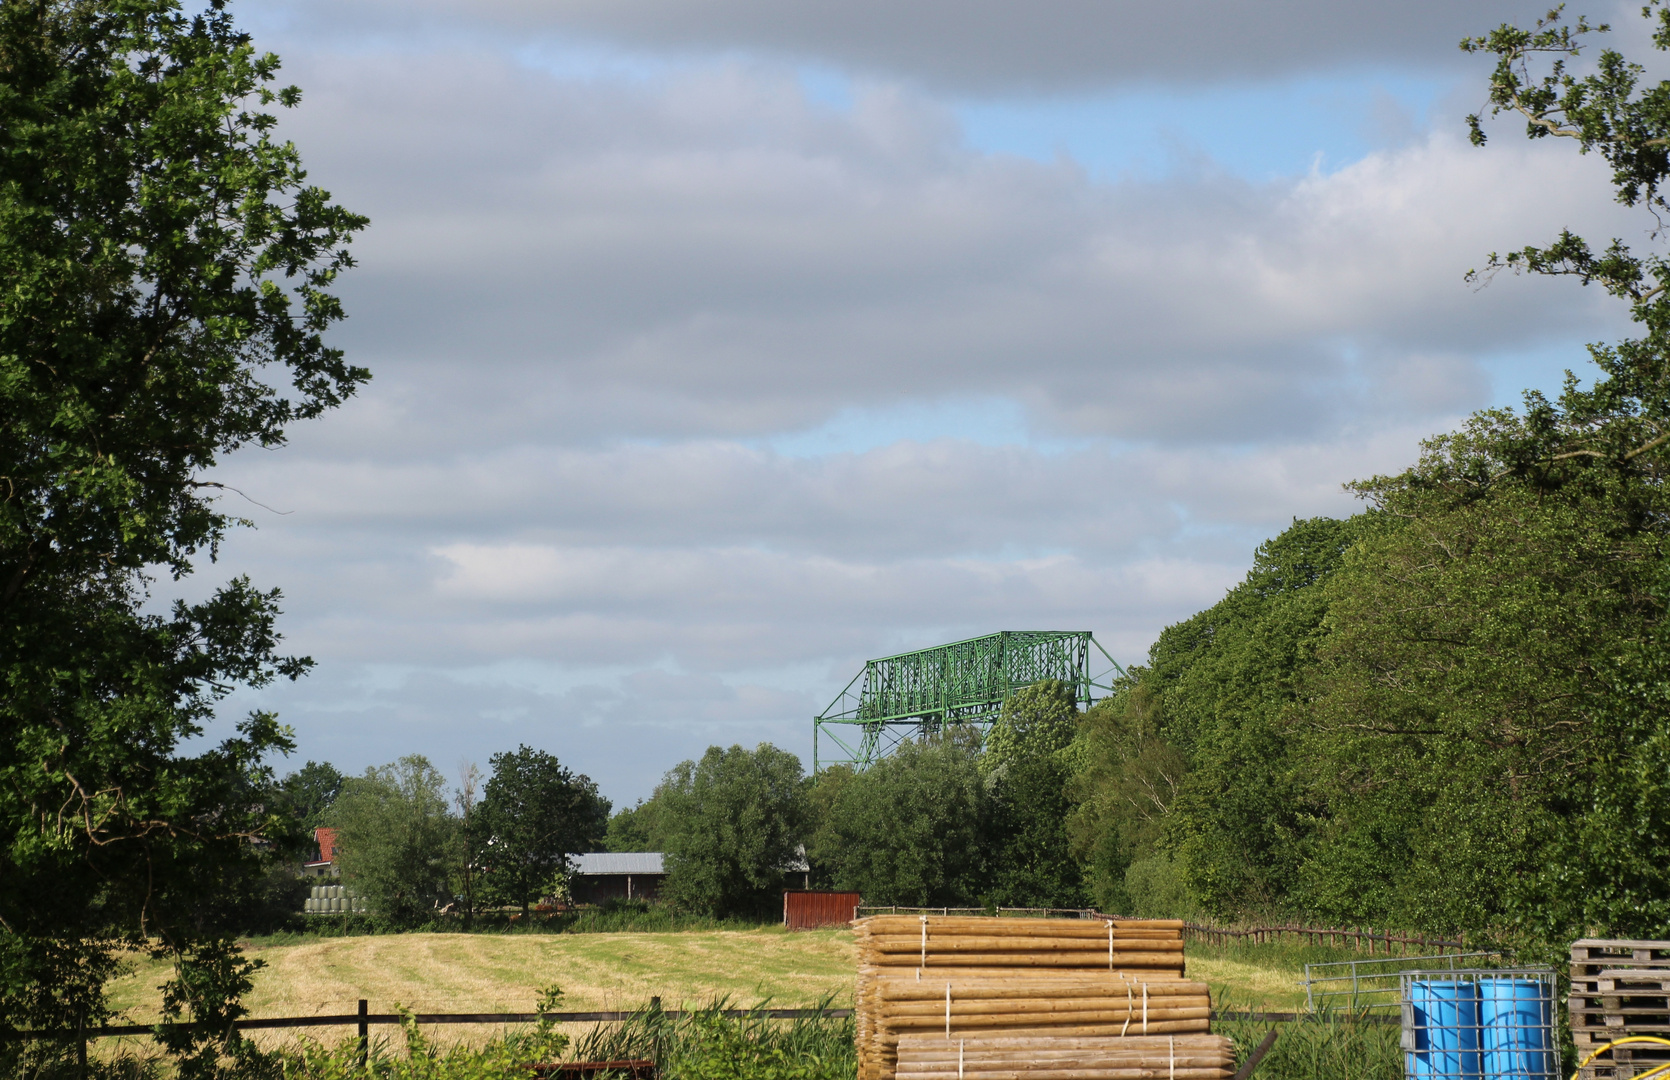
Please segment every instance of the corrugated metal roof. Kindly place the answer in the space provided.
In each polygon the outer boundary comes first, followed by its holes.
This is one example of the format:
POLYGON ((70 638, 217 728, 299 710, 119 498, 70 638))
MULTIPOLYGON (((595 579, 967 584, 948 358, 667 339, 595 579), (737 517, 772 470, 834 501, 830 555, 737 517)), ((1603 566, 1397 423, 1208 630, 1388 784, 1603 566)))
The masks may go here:
POLYGON ((588 875, 665 874, 663 852, 599 852, 572 855, 572 865, 575 873, 588 875))

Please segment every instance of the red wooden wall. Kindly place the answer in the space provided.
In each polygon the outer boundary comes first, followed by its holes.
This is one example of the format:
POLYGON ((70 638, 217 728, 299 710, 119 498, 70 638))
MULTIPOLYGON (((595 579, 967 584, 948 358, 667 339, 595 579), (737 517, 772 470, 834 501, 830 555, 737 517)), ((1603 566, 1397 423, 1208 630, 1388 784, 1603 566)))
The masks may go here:
POLYGON ((784 891, 784 925, 789 930, 844 926, 856 916, 855 908, 861 903, 860 893, 852 892, 800 891, 784 891))

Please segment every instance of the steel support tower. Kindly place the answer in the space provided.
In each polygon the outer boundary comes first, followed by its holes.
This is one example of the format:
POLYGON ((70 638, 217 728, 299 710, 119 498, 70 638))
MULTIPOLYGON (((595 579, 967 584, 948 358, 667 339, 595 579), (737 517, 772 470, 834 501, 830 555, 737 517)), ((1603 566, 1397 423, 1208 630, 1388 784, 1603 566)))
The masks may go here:
POLYGON ((1109 691, 1112 673, 1126 674, 1087 631, 1005 631, 940 646, 868 661, 830 706, 814 718, 814 774, 824 765, 847 763, 862 769, 891 752, 905 739, 932 735, 952 723, 973 724, 983 736, 1002 711, 1004 702, 1012 692, 1043 680, 1058 679, 1070 686, 1081 709, 1091 705, 1095 691, 1109 691), (1092 647, 1112 666, 1098 681, 1092 677, 1092 647), (833 745, 834 754, 823 757, 824 741, 833 745))

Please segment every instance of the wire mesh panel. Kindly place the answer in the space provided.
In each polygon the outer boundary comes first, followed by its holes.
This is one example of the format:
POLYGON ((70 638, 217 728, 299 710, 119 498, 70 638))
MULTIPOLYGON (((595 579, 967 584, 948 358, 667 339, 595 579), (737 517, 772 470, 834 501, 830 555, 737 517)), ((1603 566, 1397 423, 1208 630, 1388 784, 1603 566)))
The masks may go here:
POLYGON ((1306 964, 1304 985, 1308 1010, 1314 1012, 1340 1008, 1351 1011, 1399 1009, 1402 1001, 1401 978, 1404 971, 1420 971, 1469 969, 1494 960, 1499 954, 1488 952, 1465 953, 1372 959, 1306 964))
POLYGON ((1407 1077, 1431 1080, 1556 1080, 1558 1066, 1554 1027, 1556 982, 1553 970, 1542 968, 1405 971, 1401 974, 1402 1046, 1407 1077))

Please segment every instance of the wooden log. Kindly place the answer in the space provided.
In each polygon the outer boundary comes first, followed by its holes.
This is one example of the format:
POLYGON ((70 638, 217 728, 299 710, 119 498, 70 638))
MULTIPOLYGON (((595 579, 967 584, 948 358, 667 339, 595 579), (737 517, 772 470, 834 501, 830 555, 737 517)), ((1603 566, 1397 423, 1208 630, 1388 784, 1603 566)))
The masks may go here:
MULTIPOLYGON (((880 954, 866 958, 877 966, 939 967, 958 966, 983 967, 1056 967, 1109 968, 1105 953, 1085 952, 1048 953, 1030 952, 998 953, 937 953, 929 951, 924 965, 917 953, 880 954)), ((1182 953, 1128 952, 1115 955, 1113 967, 1132 969, 1156 968, 1177 970, 1183 966, 1182 953)))
MULTIPOLYGON (((957 1037, 958 1031, 1007 1031, 1013 1034, 1056 1032, 1065 1035, 1093 1035, 1118 1036, 1205 1033, 1209 1031, 1209 1018, 1185 1019, 1150 1022, 1143 1031, 1139 1021, 1109 1020, 1091 1022, 1069 1016, 1056 1016, 1046 1022, 1042 1019, 996 1024, 951 1024, 952 1037, 957 1037)), ((878 1031, 877 1042, 883 1048, 895 1047, 901 1034, 918 1032, 883 1029, 878 1031)), ((939 1030, 943 1033, 943 1018, 939 1030)))
POLYGON ((1052 1055, 1039 1051, 1037 1056, 1015 1055, 995 1057, 968 1052, 960 1056, 955 1052, 932 1058, 901 1055, 897 1064, 899 1073, 959 1068, 971 1074, 1018 1069, 1061 1070, 1087 1070, 1139 1066, 1160 1062, 1174 1062, 1178 1068, 1219 1068, 1233 1064, 1233 1057, 1220 1053, 1189 1053, 1179 1050, 1173 1057, 1162 1050, 1125 1054, 1096 1054, 1052 1055))
POLYGON ((1115 1018, 1147 1016, 1151 1019, 1193 1018, 1210 1012, 1210 1001, 1205 998, 1169 999, 1162 1005, 1153 999, 1145 1004, 1139 997, 1131 1001, 1121 998, 1116 1001, 1109 999, 1059 999, 952 1002, 948 1010, 945 1004, 925 1001, 895 1004, 879 1011, 877 1020, 895 1026, 915 1018, 942 1018, 948 1014, 954 1018, 986 1016, 1029 1017, 1068 1013, 1115 1018))
MULTIPOLYGON (((1152 1014, 1164 1009, 1204 1007, 1210 1003, 1208 995, 1145 996, 1138 992, 1129 995, 1115 995, 1003 998, 974 998, 949 995, 953 1015, 983 1013, 1068 1011, 1142 1009, 1145 1004, 1152 1014)), ((942 1015, 946 1010, 948 996, 942 993, 936 997, 926 997, 904 1000, 885 1000, 873 1011, 877 1017, 932 1014, 936 1009, 942 1015)), ((1664 1016, 1663 1009, 1648 1015, 1664 1016)))
MULTIPOLYGON (((999 1072, 981 1072, 985 1080, 1150 1080, 1217 1080, 1230 1074, 1228 1068, 1205 1068, 1167 1067, 1166 1058, 1154 1058, 1154 1062, 1119 1068, 1066 1068, 1062 1070, 1048 1070, 1044 1068, 1008 1068, 999 1072)), ((900 1069, 895 1075, 902 1080, 951 1080, 958 1075, 955 1066, 936 1072, 900 1069)))
MULTIPOLYGON (((927 940, 925 950, 922 941, 903 935, 879 936, 860 944, 861 951, 873 951, 886 954, 902 952, 920 954, 924 951, 929 955, 947 952, 1030 952, 1086 951, 1106 954, 1111 946, 1108 937, 1050 937, 990 936, 966 934, 927 940)), ((1182 952, 1185 944, 1179 939, 1135 938, 1114 938, 1111 943, 1113 952, 1182 952)))
POLYGON ((1042 1035, 1038 1036, 985 1034, 948 1040, 940 1036, 912 1034, 901 1039, 901 1047, 912 1050, 965 1046, 994 1049, 1025 1049, 1059 1047, 1080 1048, 1107 1046, 1130 1049, 1156 1046, 1197 1047, 1217 1046, 1233 1053, 1233 1042, 1226 1037, 1218 1035, 1136 1036, 1127 1037, 1042 1035))
MULTIPOLYGON (((979 1027, 1000 1027, 1017 1028, 1032 1025, 1052 1025, 1098 1023, 1130 1023, 1138 1034, 1148 1034, 1160 1024, 1166 1022, 1204 1020, 1210 1017, 1210 1005, 1160 1010, 1151 1008, 1145 1013, 1139 1004, 1129 1009, 1048 1009, 1033 1011, 976 1012, 958 1013, 953 1007, 948 1027, 954 1032, 960 1028, 979 1027)), ((948 1025, 942 1009, 940 1013, 886 1014, 879 1021, 888 1030, 900 1031, 911 1029, 943 1029, 948 1025)))
MULTIPOLYGON (((965 933, 988 934, 1022 934, 1028 936, 1106 936, 1107 926, 1105 920, 1026 920, 968 916, 926 916, 929 935, 965 933)), ((859 920, 853 924, 858 933, 900 934, 919 933, 923 924, 919 916, 893 915, 878 915, 859 920)), ((1163 931, 1180 933, 1183 928, 1183 920, 1114 920, 1115 931, 1163 931)))
POLYGON ((955 1064, 960 1060, 970 1069, 1036 1064, 1059 1068, 1066 1067, 1103 1065, 1152 1060, 1156 1057, 1166 1060, 1175 1059, 1180 1065, 1213 1066, 1233 1061, 1233 1054, 1214 1048, 1189 1050, 1179 1046, 1172 1056, 1165 1047, 1135 1051, 1076 1050, 1062 1051, 1011 1051, 998 1054, 984 1053, 967 1046, 944 1051, 924 1052, 911 1051, 900 1053, 898 1060, 901 1067, 908 1063, 914 1065, 955 1064))
POLYGON ((1203 983, 1129 983, 1125 985, 1101 983, 1087 987, 1019 987, 1011 985, 974 984, 947 982, 905 982, 877 987, 877 1002, 944 1002, 947 984, 956 1002, 1016 1002, 1020 1000, 1100 1000, 1104 998, 1116 998, 1122 1002, 1128 997, 1141 998, 1146 987, 1148 1000, 1172 1002, 1178 998, 1206 998, 1209 991, 1203 983))
POLYGON ((1000 1055, 976 1052, 968 1048, 925 1055, 921 1053, 899 1053, 897 1069, 904 1073, 908 1067, 923 1068, 945 1067, 956 1068, 959 1063, 971 1073, 998 1068, 1106 1068, 1112 1065, 1132 1065, 1160 1060, 1174 1060, 1179 1067, 1216 1068, 1236 1060, 1232 1054, 1214 1050, 1186 1050, 1179 1046, 1175 1056, 1163 1048, 1124 1053, 1105 1052, 1101 1050, 1066 1050, 1058 1053, 1047 1050, 1018 1050, 1000 1055))

